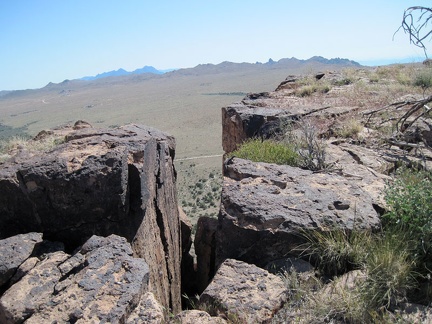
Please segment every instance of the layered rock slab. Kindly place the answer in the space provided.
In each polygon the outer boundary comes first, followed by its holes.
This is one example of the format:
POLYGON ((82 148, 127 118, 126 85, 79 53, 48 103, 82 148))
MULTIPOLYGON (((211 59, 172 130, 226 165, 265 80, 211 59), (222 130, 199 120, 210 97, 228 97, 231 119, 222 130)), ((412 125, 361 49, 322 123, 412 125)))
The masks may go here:
POLYGON ((46 254, 32 269, 6 291, 0 299, 0 323, 42 323, 61 322, 88 323, 97 322, 124 323, 139 303, 142 295, 148 289, 149 281, 149 269, 144 260, 133 257, 133 252, 130 245, 125 239, 114 234, 106 238, 95 236, 91 237, 82 247, 79 251, 72 255, 59 251, 46 254))
POLYGON ((237 259, 263 267, 270 261, 283 258, 293 253, 298 246, 304 243, 303 232, 309 230, 354 229, 376 229, 380 223, 379 216, 374 207, 374 199, 358 185, 341 176, 314 172, 294 167, 263 163, 257 163, 232 157, 224 163, 224 178, 218 230, 216 236, 216 265, 220 265, 227 258, 237 259))
POLYGON ((4 238, 17 234, 31 232, 41 232, 47 240, 65 242, 67 250, 71 251, 82 244, 93 235, 107 236, 111 234, 116 234, 126 238, 131 244, 135 256, 143 258, 150 266, 150 281, 152 291, 163 306, 176 312, 180 311, 180 263, 181 253, 180 226, 175 185, 176 177, 173 163, 175 147, 175 141, 171 136, 149 127, 134 124, 112 129, 97 129, 89 127, 66 127, 43 133, 38 138, 46 136, 61 136, 65 141, 49 152, 44 154, 33 151, 29 152, 20 152, 14 157, 0 166, 0 238, 4 238))

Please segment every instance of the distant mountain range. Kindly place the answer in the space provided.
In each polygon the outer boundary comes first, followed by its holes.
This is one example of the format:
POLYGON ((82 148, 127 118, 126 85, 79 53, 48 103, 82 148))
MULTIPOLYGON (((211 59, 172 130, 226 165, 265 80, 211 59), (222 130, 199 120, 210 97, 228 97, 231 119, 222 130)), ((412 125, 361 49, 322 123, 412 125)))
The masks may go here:
MULTIPOLYGON (((360 64, 354 61, 342 58, 335 58, 329 59, 319 56, 315 56, 306 60, 302 60, 294 58, 285 58, 275 61, 270 58, 268 62, 264 63, 258 62, 254 63, 241 63, 223 62, 219 64, 201 64, 193 68, 180 69, 183 70, 195 70, 210 69, 243 67, 246 65, 258 65, 263 64, 268 65, 307 64, 318 63, 327 65, 360 66, 360 64)), ((178 69, 159 70, 151 66, 144 66, 143 68, 137 69, 131 72, 129 72, 121 68, 120 69, 101 73, 94 76, 86 76, 79 79, 82 80, 90 81, 108 77, 124 76, 148 73, 155 74, 162 74, 176 70, 178 69)))
MULTIPOLYGON (((41 89, 56 87, 70 86, 80 84, 82 87, 89 83, 98 82, 110 83, 121 82, 130 82, 157 77, 173 77, 181 75, 192 75, 197 76, 213 74, 237 72, 242 71, 246 73, 261 73, 267 70, 283 70, 290 74, 301 74, 308 70, 318 70, 339 69, 347 67, 362 67, 362 65, 355 61, 343 58, 333 58, 329 59, 319 56, 315 56, 305 60, 294 58, 285 58, 275 61, 270 58, 267 62, 263 63, 259 62, 253 63, 235 63, 226 61, 218 64, 200 64, 194 67, 188 68, 163 70, 159 70, 151 66, 145 66, 131 72, 127 71, 122 68, 115 70, 101 73, 94 76, 86 76, 78 79, 70 80, 65 80, 59 83, 49 83, 41 89)), ((0 98, 12 96, 31 91, 36 91, 39 89, 28 89, 24 90, 0 91, 0 98)))
POLYGON ((151 66, 144 66, 143 68, 137 69, 131 72, 129 72, 121 68, 120 69, 107 72, 100 73, 95 76, 86 76, 79 79, 89 81, 107 77, 118 76, 124 76, 136 74, 150 73, 155 74, 161 74, 172 71, 175 69, 163 70, 158 70, 155 68, 151 66))

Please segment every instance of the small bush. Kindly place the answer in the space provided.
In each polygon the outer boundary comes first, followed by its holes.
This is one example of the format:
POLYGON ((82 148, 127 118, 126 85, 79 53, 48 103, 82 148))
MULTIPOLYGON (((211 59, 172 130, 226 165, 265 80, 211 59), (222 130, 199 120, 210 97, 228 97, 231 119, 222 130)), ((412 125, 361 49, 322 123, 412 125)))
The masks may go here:
POLYGON ((416 252, 419 258, 420 264, 423 264, 425 269, 432 269, 432 173, 425 171, 416 171, 404 168, 402 168, 397 172, 395 181, 387 185, 385 192, 385 199, 390 211, 383 216, 384 225, 388 228, 400 227, 404 231, 416 242, 416 252))
POLYGON ((414 86, 417 86, 422 88, 425 89, 432 87, 432 69, 431 69, 427 68, 429 69, 423 70, 416 75, 413 82, 414 86))
POLYGON ((239 149, 231 153, 230 156, 234 156, 240 158, 247 159, 256 162, 260 162, 273 163, 282 165, 286 165, 297 166, 299 162, 299 157, 297 153, 290 147, 284 144, 280 143, 270 140, 251 139, 243 143, 239 148, 239 149))
POLYGON ((362 131, 364 127, 358 120, 354 119, 349 119, 344 123, 340 129, 337 129, 336 134, 338 137, 347 138, 356 138, 361 131, 362 131))
POLYGON ((317 129, 310 121, 306 120, 302 120, 297 123, 299 127, 302 135, 298 139, 296 144, 298 153, 300 156, 300 166, 306 169, 314 171, 320 171, 329 168, 329 166, 326 162, 326 146, 323 140, 318 138, 317 129))

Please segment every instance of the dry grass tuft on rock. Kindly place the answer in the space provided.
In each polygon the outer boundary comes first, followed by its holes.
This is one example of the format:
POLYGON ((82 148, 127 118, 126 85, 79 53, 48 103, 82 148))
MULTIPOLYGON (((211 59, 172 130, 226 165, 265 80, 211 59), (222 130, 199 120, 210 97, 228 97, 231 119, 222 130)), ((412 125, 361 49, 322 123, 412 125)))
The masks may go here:
POLYGON ((300 157, 298 153, 291 147, 282 143, 271 140, 251 139, 242 144, 239 149, 231 153, 230 156, 234 156, 240 158, 249 160, 255 162, 275 163, 276 164, 283 165, 298 166, 300 162, 300 157))
POLYGON ((0 141, 0 162, 4 161, 11 157, 15 153, 20 150, 34 151, 41 152, 46 152, 50 151, 59 145, 65 142, 65 138, 61 136, 55 135, 50 135, 37 140, 22 136, 14 136, 6 140, 0 141))

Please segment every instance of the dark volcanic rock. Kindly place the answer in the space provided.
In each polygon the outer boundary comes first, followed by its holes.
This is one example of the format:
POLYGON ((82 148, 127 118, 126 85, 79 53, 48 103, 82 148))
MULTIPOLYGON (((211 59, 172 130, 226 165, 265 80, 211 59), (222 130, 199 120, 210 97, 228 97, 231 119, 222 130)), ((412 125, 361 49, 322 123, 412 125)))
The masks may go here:
POLYGON ((20 265, 24 263, 31 255, 34 249, 36 244, 42 242, 42 233, 29 233, 27 234, 23 234, 11 237, 6 239, 0 240, 0 286, 3 286, 15 273, 20 265))
POLYGON ((217 234, 216 266, 228 258, 234 258, 263 267, 270 261, 283 258, 290 254, 292 250, 304 242, 301 233, 305 230, 328 230, 336 227, 350 229, 369 229, 379 227, 379 216, 373 206, 373 200, 369 194, 342 176, 317 173, 288 166, 254 162, 233 158, 225 163, 221 210, 219 217, 219 226, 217 234))
POLYGON ((181 224, 182 251, 181 268, 182 295, 193 295, 196 291, 196 273, 194 263, 194 257, 189 253, 193 242, 191 234, 192 234, 192 225, 189 219, 182 209, 183 208, 179 207, 179 212, 181 224))
POLYGON ((201 295, 199 302, 214 306, 221 313, 232 314, 238 318, 241 322, 248 323, 262 323, 270 320, 275 313, 282 307, 287 298, 287 289, 281 278, 269 273, 265 270, 249 264, 236 260, 228 259, 221 265, 211 283, 201 295))
POLYGON ((32 316, 42 305, 46 305, 49 301, 56 285, 59 281, 61 277, 61 272, 57 267, 69 257, 65 252, 56 252, 49 255, 25 275, 20 281, 15 284, 4 293, 0 299, 0 323, 20 323, 32 316))
POLYGON ((198 293, 200 293, 207 287, 215 272, 216 233, 218 224, 218 219, 207 217, 200 217, 198 220, 196 227, 197 227, 194 244, 195 246, 195 252, 197 256, 197 262, 196 285, 198 293))
POLYGON ((19 281, 8 289, 0 300, 0 323, 19 323, 25 320, 29 323, 75 322, 88 323, 97 322, 124 323, 135 307, 139 304, 141 295, 148 289, 149 277, 149 269, 144 260, 132 257, 133 252, 130 245, 125 239, 115 235, 106 238, 94 236, 88 240, 78 252, 71 256, 63 252, 50 253, 19 281))
POLYGON ((255 136, 259 136, 263 133, 266 134, 266 129, 270 128, 270 129, 274 128, 274 122, 287 117, 289 114, 286 110, 277 108, 248 106, 243 104, 236 104, 222 108, 222 126, 223 130, 222 135, 222 142, 225 153, 233 152, 237 147, 237 146, 247 139, 255 136), (268 122, 273 122, 271 125, 267 125, 268 122))
POLYGON ((149 265, 152 291, 163 306, 176 312, 180 310, 180 261, 181 255, 180 226, 175 185, 176 176, 173 164, 175 145, 173 138, 155 129, 139 125, 128 125, 115 129, 98 129, 87 127, 70 127, 55 129, 52 135, 62 135, 66 141, 48 153, 32 152, 27 159, 15 159, 15 162, 4 163, 0 171, 0 238, 4 238, 17 234, 35 231, 43 233, 47 240, 65 242, 67 251, 71 251, 82 244, 93 235, 107 236, 114 233, 125 238, 131 243, 135 256, 143 258, 149 265))

